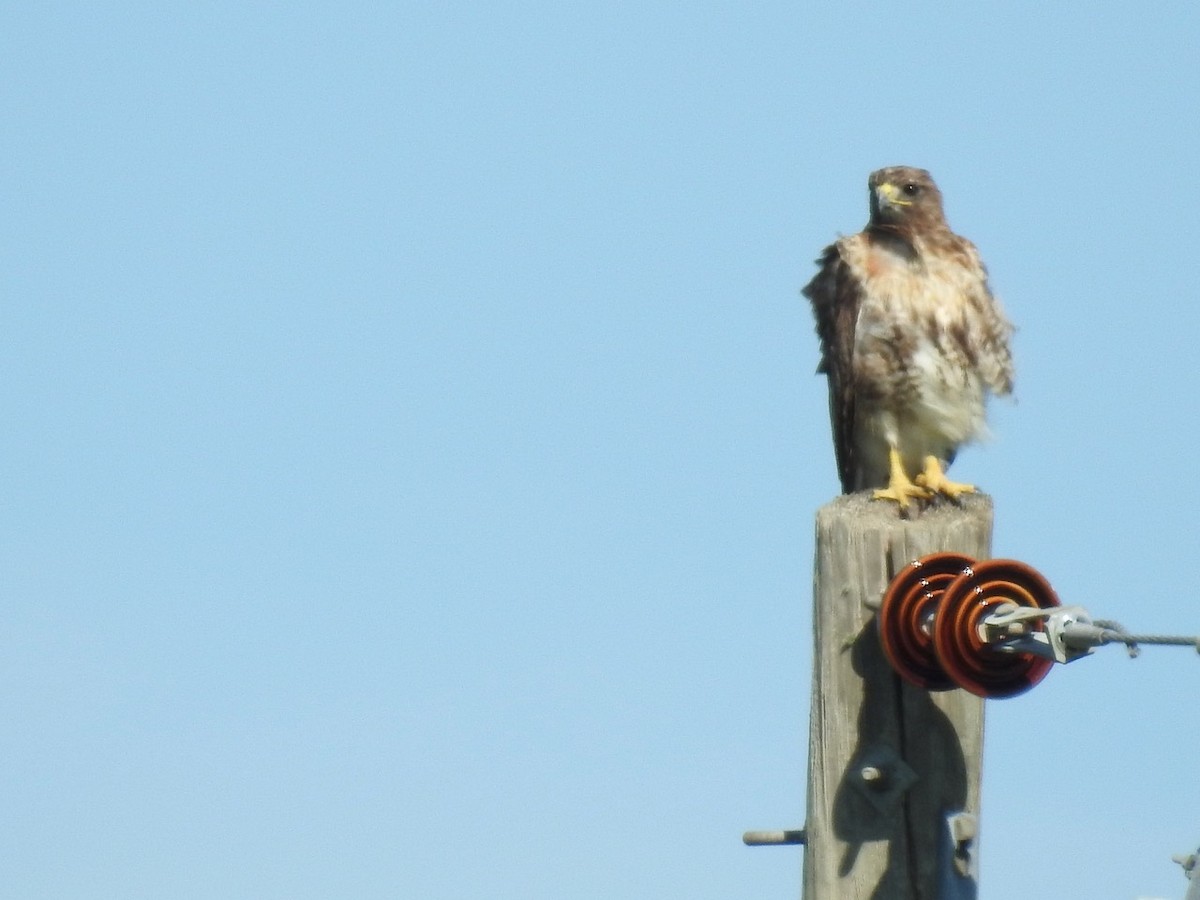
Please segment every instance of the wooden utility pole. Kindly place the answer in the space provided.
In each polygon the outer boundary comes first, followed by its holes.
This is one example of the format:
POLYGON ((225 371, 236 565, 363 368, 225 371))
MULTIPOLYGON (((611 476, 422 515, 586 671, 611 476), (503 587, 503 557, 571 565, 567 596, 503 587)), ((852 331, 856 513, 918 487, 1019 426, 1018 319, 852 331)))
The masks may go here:
POLYGON ((966 495, 960 505, 940 504, 909 520, 899 518, 895 504, 870 500, 866 493, 840 497, 817 512, 814 589, 814 648, 803 900, 965 900, 976 897, 976 853, 983 729, 983 700, 960 689, 932 693, 903 681, 884 659, 875 627, 874 613, 893 575, 914 559, 934 552, 953 551, 978 559, 990 558, 992 504, 987 495, 966 495))

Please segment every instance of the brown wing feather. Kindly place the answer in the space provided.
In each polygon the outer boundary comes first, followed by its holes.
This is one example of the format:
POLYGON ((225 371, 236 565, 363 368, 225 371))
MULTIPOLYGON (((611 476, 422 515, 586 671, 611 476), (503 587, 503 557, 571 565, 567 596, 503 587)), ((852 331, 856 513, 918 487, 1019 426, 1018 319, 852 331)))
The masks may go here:
POLYGON ((856 489, 858 465, 854 443, 855 390, 853 367, 853 354, 856 325, 861 298, 861 287, 853 276, 835 243, 827 248, 817 262, 820 271, 802 291, 812 302, 821 348, 821 360, 817 370, 828 377, 830 417, 837 465, 843 492, 848 493, 856 489))

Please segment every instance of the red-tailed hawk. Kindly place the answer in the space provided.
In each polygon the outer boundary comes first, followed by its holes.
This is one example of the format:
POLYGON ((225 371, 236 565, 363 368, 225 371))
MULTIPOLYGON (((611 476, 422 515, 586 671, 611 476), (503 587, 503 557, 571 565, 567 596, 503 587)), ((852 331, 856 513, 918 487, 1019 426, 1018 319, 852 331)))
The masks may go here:
POLYGON ((938 494, 954 498, 975 487, 949 481, 944 473, 960 445, 986 434, 985 404, 988 394, 1005 395, 1012 391, 1013 369, 1009 345, 1012 328, 988 286, 986 270, 973 243, 951 231, 944 218, 941 194, 927 171, 908 167, 889 167, 869 175, 870 219, 863 232, 836 240, 817 261, 820 271, 802 291, 812 302, 821 349, 820 371, 828 376, 831 420, 839 475, 844 493, 873 488, 875 498, 896 501, 903 510, 911 500, 927 500, 938 494))

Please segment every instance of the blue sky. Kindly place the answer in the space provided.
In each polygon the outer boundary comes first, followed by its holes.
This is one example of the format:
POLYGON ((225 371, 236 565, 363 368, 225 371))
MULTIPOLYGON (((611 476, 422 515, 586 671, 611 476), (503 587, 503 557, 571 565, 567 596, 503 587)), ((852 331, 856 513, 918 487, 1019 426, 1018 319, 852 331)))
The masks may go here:
MULTIPOLYGON (((1200 6, 1093 3, 1085 11, 1044 3, 448 4, 12 4, 0 13, 3 453, 0 790, 4 894, 15 897, 729 898, 798 896, 802 850, 743 848, 742 830, 803 824, 813 514, 837 489, 810 311, 798 295, 822 246, 865 222, 867 172, 897 162, 930 168, 942 187, 951 224, 978 244, 1018 330, 1017 401, 994 406, 992 444, 963 453, 953 472, 995 496, 995 552, 1038 565, 1065 599, 1140 630, 1197 633, 1197 350, 1195 163, 1200 6)), ((1113 648, 1053 673, 1032 694, 988 706, 981 898, 1181 897, 1186 883, 1168 857, 1200 845, 1194 711, 1200 663, 1188 650, 1148 650, 1135 663, 1113 648)))

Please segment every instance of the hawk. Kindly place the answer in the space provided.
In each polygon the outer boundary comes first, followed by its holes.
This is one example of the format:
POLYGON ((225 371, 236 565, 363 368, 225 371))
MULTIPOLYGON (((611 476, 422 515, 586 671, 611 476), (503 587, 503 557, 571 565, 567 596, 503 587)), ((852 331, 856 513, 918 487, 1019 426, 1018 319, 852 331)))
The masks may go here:
POLYGON ((986 436, 985 405, 989 394, 1003 396, 1012 392, 1011 326, 988 285, 987 273, 974 244, 950 230, 944 216, 941 193, 926 170, 902 166, 880 169, 869 176, 870 219, 862 232, 836 240, 817 260, 819 271, 802 292, 812 303, 821 353, 818 372, 827 375, 833 437, 840 481, 844 493, 874 488, 874 498, 894 501, 905 511, 911 501, 926 501, 939 494, 953 499, 976 488, 948 480, 944 472, 962 444, 986 436))

